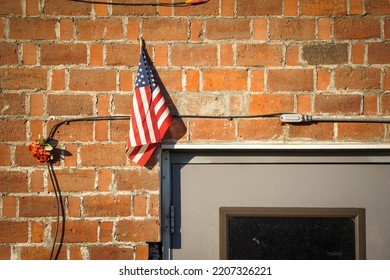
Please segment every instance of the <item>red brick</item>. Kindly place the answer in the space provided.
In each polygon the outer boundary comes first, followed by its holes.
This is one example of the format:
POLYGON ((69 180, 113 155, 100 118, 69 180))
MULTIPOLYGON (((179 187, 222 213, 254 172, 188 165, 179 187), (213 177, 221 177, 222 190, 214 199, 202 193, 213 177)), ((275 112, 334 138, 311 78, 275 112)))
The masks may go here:
POLYGON ((321 94, 315 96, 315 106, 314 108, 316 113, 329 113, 341 115, 343 114, 348 115, 352 114, 355 115, 360 115, 361 111, 362 96, 358 95, 336 94, 321 94))
POLYGON ((390 90, 390 69, 386 69, 385 71, 384 80, 384 90, 390 90))
MULTIPOLYGON (((54 136, 54 137, 57 141, 61 142, 66 141, 64 142, 75 141, 80 141, 85 142, 92 141, 93 131, 93 122, 73 122, 68 125, 63 125, 58 128, 54 136)), ((50 121, 49 123, 50 127, 52 127, 59 122, 57 121, 50 121)))
POLYGON ((171 49, 171 62, 172 66, 193 66, 191 67, 200 66, 217 66, 217 49, 216 45, 199 45, 183 44, 185 45, 178 44, 174 44, 171 49))
POLYGON ((81 216, 81 202, 79 197, 68 197, 66 201, 67 201, 67 215, 70 217, 80 218, 81 216))
POLYGON ((134 254, 133 249, 128 247, 108 246, 90 246, 92 247, 88 247, 89 255, 89 259, 92 260, 133 260, 134 258, 134 254))
MULTIPOLYGON (((80 192, 93 191, 95 188, 95 170, 85 170, 73 169, 71 170, 56 170, 56 177, 60 183, 61 191, 64 192, 80 192)), ((49 186, 50 190, 54 190, 50 180, 49 180, 49 186)))
POLYGON ((35 247, 37 246, 31 247, 24 247, 26 246, 22 247, 21 248, 20 256, 21 260, 49 260, 50 257, 51 247, 41 247, 43 246, 35 247))
POLYGON ((130 16, 135 15, 139 16, 143 15, 147 16, 148 15, 156 15, 157 13, 157 8, 156 6, 148 5, 149 4, 156 4, 155 0, 146 0, 142 1, 142 3, 146 4, 141 6, 137 5, 131 5, 131 4, 134 4, 141 3, 137 0, 116 0, 115 2, 120 4, 121 3, 125 4, 123 5, 113 5, 112 8, 112 15, 117 16, 129 15, 130 16), (125 5, 129 3, 130 5, 125 5))
POLYGON ((279 91, 289 90, 300 91, 309 91, 313 90, 313 71, 309 69, 282 69, 278 70, 268 70, 268 90, 279 91))
POLYGON ((78 156, 78 145, 66 145, 64 149, 65 149, 64 158, 64 165, 67 166, 77 166, 78 164, 77 160, 78 156))
POLYGON ((237 65, 242 66, 280 66, 282 62, 283 58, 283 50, 281 45, 271 44, 238 44, 237 47, 237 65))
POLYGON ((202 29, 203 21, 201 20, 192 20, 190 24, 190 40, 193 41, 200 41, 203 33, 202 29))
POLYGON ((237 0, 237 15, 240 16, 252 16, 275 15, 282 15, 283 4, 283 0, 275 0, 271 1, 265 0, 237 0))
POLYGON ((369 116, 376 116, 378 113, 378 96, 375 94, 368 94, 363 97, 364 107, 364 115, 369 116))
POLYGON ((145 19, 142 26, 143 28, 144 39, 147 41, 151 40, 156 41, 169 41, 176 40, 174 41, 184 40, 188 40, 188 21, 183 19, 176 19, 160 18, 155 19, 145 19))
POLYGON ((123 91, 128 92, 133 91, 133 72, 128 70, 121 70, 119 76, 119 81, 120 85, 119 86, 121 91, 123 91))
POLYGON ((173 9, 171 5, 169 5, 173 3, 172 2, 171 0, 161 0, 157 3, 161 4, 158 7, 158 15, 161 16, 172 16, 173 9), (164 5, 165 4, 167 5, 164 5))
POLYGON ((112 171, 110 170, 99 170, 98 173, 98 191, 101 192, 107 192, 111 190, 112 182, 112 171))
POLYGON ((94 44, 90 46, 90 60, 89 65, 94 66, 102 66, 103 64, 103 45, 99 44, 94 44))
POLYGON ((70 260, 83 260, 84 258, 82 254, 81 249, 79 246, 69 246, 70 250, 70 260))
MULTIPOLYGON (((46 164, 38 162, 35 158, 33 158, 30 151, 29 150, 29 146, 27 145, 17 145, 15 151, 15 161, 16 165, 20 167, 35 166, 43 166, 46 164)), ((33 136, 34 138, 37 136, 33 136)), ((42 130, 41 128, 40 133, 42 130)), ((35 140, 36 139, 32 140, 35 141, 35 140)))
POLYGON ((148 260, 149 258, 149 246, 141 245, 137 245, 135 248, 135 252, 136 256, 135 259, 138 260, 148 260))
POLYGON ((99 17, 102 16, 107 16, 108 14, 108 7, 109 5, 103 3, 108 3, 108 0, 102 0, 104 1, 99 1, 104 4, 94 4, 94 9, 95 15, 99 17))
POLYGON ((14 218, 16 217, 17 205, 17 199, 14 197, 10 196, 6 196, 4 197, 3 198, 3 206, 2 217, 7 218, 14 218))
POLYGON ((233 141, 235 138, 235 134, 236 126, 235 122, 228 120, 213 120, 195 119, 190 122, 190 132, 191 140, 203 140, 226 141, 233 141))
POLYGON ((58 116, 63 115, 92 115, 92 96, 88 95, 70 95, 57 94, 53 95, 49 95, 47 99, 47 113, 50 115, 54 115, 58 116))
POLYGON ((159 195, 155 195, 151 194, 150 196, 149 205, 149 213, 150 215, 155 217, 159 217, 160 203, 160 197, 159 195))
POLYGON ((125 94, 121 95, 114 95, 113 104, 113 108, 114 114, 119 115, 129 115, 131 114, 131 110, 132 104, 133 95, 128 94, 125 94))
POLYGON ((23 221, 23 222, 4 221, 0 221, 0 243, 20 243, 27 242, 28 240, 28 223, 23 221))
POLYGON ((363 39, 380 38, 381 34, 381 26, 379 18, 366 17, 364 18, 334 18, 334 39, 363 39))
POLYGON ((255 19, 253 25, 254 25, 253 30, 254 28, 253 35, 253 39, 256 40, 261 40, 265 41, 267 38, 267 20, 265 19, 255 19))
POLYGON ((332 24, 331 19, 327 18, 319 18, 318 21, 318 35, 317 35, 319 40, 329 40, 331 37, 331 26, 332 24))
POLYGON ((310 114, 311 112, 312 99, 310 95, 301 94, 303 95, 297 95, 297 112, 303 114, 310 114))
POLYGON ((35 65, 37 61, 36 58, 36 45, 33 43, 24 43, 23 46, 23 64, 26 65, 35 65))
POLYGON ((39 15, 40 7, 40 1, 38 0, 29 0, 31 1, 26 1, 26 15, 31 16, 37 16, 39 15))
POLYGON ((172 123, 164 136, 164 138, 163 139, 167 141, 173 141, 178 142, 182 140, 185 141, 187 138, 187 134, 188 132, 186 127, 183 121, 175 118, 174 119, 172 123))
POLYGON ((254 94, 250 95, 249 106, 249 114, 253 115, 256 114, 264 114, 284 112, 289 112, 293 111, 294 105, 294 96, 289 94, 254 94))
MULTIPOLYGON (((54 195, 52 196, 32 196, 24 197, 20 198, 19 203, 19 217, 55 217, 57 214, 56 200, 54 195)), ((61 181, 61 190, 63 185, 61 181)))
MULTIPOLYGON (((188 7, 190 8, 175 7, 174 10, 174 15, 177 16, 197 16, 195 17, 204 16, 218 16, 219 14, 219 2, 217 1, 208 1, 207 3, 200 5, 196 5, 188 7)), ((174 0, 175 4, 177 2, 184 2, 181 0, 174 0)))
POLYGON ((127 31, 127 39, 130 40, 138 40, 139 36, 139 20, 137 19, 130 19, 128 20, 127 31))
POLYGON ((247 87, 247 76, 248 74, 246 70, 242 69, 228 69, 224 70, 216 69, 205 69, 203 72, 203 90, 210 90, 214 91, 223 90, 245 90, 247 87))
POLYGON ((288 126, 288 135, 291 140, 311 140, 320 141, 333 140, 334 134, 333 130, 334 124, 330 123, 314 123, 316 124, 312 124, 309 126, 302 126, 298 125, 294 126, 295 125, 288 126))
POLYGON ((205 34, 207 39, 216 40, 224 40, 233 39, 237 40, 242 39, 249 39, 250 35, 250 23, 249 19, 224 19, 219 18, 217 19, 211 19, 206 21, 206 30, 205 34))
POLYGON ((299 46, 293 45, 291 45, 287 47, 286 52, 286 65, 292 66, 296 66, 299 65, 299 46))
POLYGON ((159 241, 159 220, 119 220, 117 226, 117 240, 120 242, 154 242, 159 241))
POLYGON ((0 63, 1 65, 14 64, 18 64, 18 57, 17 48, 18 50, 17 44, 12 43, 8 43, 0 42, 0 63))
POLYGON ((0 116, 2 115, 6 116, 15 115, 19 116, 25 114, 25 95, 23 94, 7 93, 1 93, 0 104, 0 116))
POLYGON ((364 0, 350 0, 350 9, 349 14, 352 15, 361 15, 365 12, 363 10, 364 8, 364 0))
POLYGON ((109 19, 94 19, 96 20, 88 19, 80 19, 75 21, 76 25, 76 36, 77 40, 82 41, 110 40, 115 40, 122 39, 123 35, 122 25, 122 21, 119 19, 111 18, 109 19))
POLYGON ((186 90, 189 91, 197 92, 199 91, 200 83, 200 74, 199 70, 192 70, 190 69, 186 71, 186 90))
POLYGON ((11 246, 5 246, 1 245, 0 248, 0 260, 11 260, 11 246))
POLYGON ((165 89, 169 92, 181 92, 182 90, 182 71, 180 70, 176 70, 170 69, 168 70, 160 70, 158 71, 158 75, 162 82, 161 82, 165 89))
POLYGON ((384 139, 384 124, 368 123, 338 123, 338 140, 353 141, 376 141, 384 139))
POLYGON ((34 192, 39 193, 44 191, 44 172, 41 170, 35 170, 31 173, 30 177, 31 179, 31 192, 34 192))
POLYGON ((330 70, 326 69, 318 69, 317 74, 317 90, 327 90, 330 84, 330 70))
POLYGON ((84 213, 86 217, 123 217, 130 216, 130 197, 127 195, 98 195, 96 196, 84 196, 83 203, 84 213))
POLYGON ((55 30, 55 26, 56 22, 54 19, 30 18, 10 18, 9 27, 10 25, 9 36, 10 39, 37 40, 48 40, 56 38, 55 30))
POLYGON ((221 96, 216 95, 212 94, 211 95, 207 94, 202 94, 202 96, 196 95, 186 95, 181 97, 180 104, 180 110, 181 114, 188 115, 213 115, 217 116, 219 115, 223 115, 225 111, 225 99, 221 96))
MULTIPOLYGON (((65 226, 64 243, 82 243, 97 242, 98 226, 98 221, 92 220, 70 220, 68 219, 65 226)), ((51 226, 52 231, 51 234, 53 238, 54 236, 56 226, 56 222, 53 222, 51 226)), ((62 223, 59 224, 59 232, 63 231, 62 230, 62 223)))
POLYGON ((21 141, 26 141, 26 131, 25 122, 22 120, 10 120, 4 119, 6 120, 0 120, 0 142, 21 141))
POLYGON ((4 20, 0 18, 0 39, 3 39, 4 37, 4 20))
POLYGON ((37 222, 33 221, 31 224, 31 242, 36 243, 42 243, 44 239, 44 224, 41 222, 37 222))
POLYGON ((11 146, 4 144, 0 144, 0 153, 2 156, 0 158, 0 166, 9 166, 11 163, 10 154, 11 156, 10 147, 11 146))
POLYGON ((357 90, 370 89, 380 89, 380 81, 381 77, 380 69, 374 68, 356 68, 342 67, 335 70, 334 80, 336 88, 345 89, 353 89, 357 90))
POLYGON ((126 191, 147 190, 154 191, 159 190, 159 178, 158 173, 142 169, 143 170, 116 170, 116 183, 118 191, 126 191))
POLYGON ((111 141, 118 142, 122 142, 126 140, 128 136, 129 130, 129 121, 127 120, 123 120, 119 121, 111 122, 110 128, 111 136, 111 141))
POLYGON ((0 68, 0 83, 3 90, 6 89, 34 89, 41 90, 47 88, 47 69, 35 68, 31 69, 29 68, 25 69, 23 68, 17 69, 19 68, 0 68))
POLYGON ((284 15, 287 16, 296 16, 298 11, 298 0, 284 0, 284 15))
POLYGON ((168 66, 168 45, 155 45, 154 48, 154 63, 153 63, 155 67, 162 66, 168 66))
POLYGON ((251 73, 251 91, 254 92, 263 92, 264 90, 264 70, 252 70, 251 73))
POLYGON ((108 145, 100 144, 94 145, 85 145, 81 147, 81 161, 84 166, 121 166, 125 165, 127 161, 124 144, 112 144, 108 145))
POLYGON ((73 16, 90 15, 92 5, 88 3, 77 2, 65 0, 46 0, 45 3, 45 7, 44 11, 46 15, 64 15, 73 16))
POLYGON ((100 223, 99 240, 100 242, 104 243, 113 241, 113 222, 109 221, 104 221, 100 223))
POLYGON ((43 121, 41 120, 31 120, 29 121, 30 125, 30 132, 28 136, 28 141, 36 141, 39 139, 39 135, 42 135, 43 127, 43 121))
POLYGON ((348 44, 308 44, 302 47, 302 59, 306 61, 310 65, 333 65, 346 64, 348 61, 348 44))
POLYGON ((146 202, 147 197, 144 195, 137 195, 133 197, 133 208, 134 206, 133 215, 135 216, 139 216, 146 217, 147 212, 146 214, 147 200, 146 202))
POLYGON ((0 15, 11 15, 9 14, 21 15, 23 11, 22 8, 22 3, 21 1, 17 1, 14 0, 10 1, 1 1, 0 4, 0 15))
POLYGON ((41 65, 59 65, 66 64, 64 65, 75 64, 87 64, 87 50, 86 45, 82 44, 41 44, 41 65))
POLYGON ((345 0, 300 0, 300 15, 311 16, 329 16, 346 15, 347 11, 346 2, 345 0))
POLYGON ((390 95, 388 94, 383 94, 381 97, 381 111, 383 115, 390 115, 390 95))
POLYGON ((235 0, 224 0, 223 5, 221 5, 221 16, 227 17, 234 16, 235 4, 235 0))
POLYGON ((368 63, 371 64, 390 64, 390 44, 382 43, 370 43, 372 44, 368 44, 368 63))
POLYGON ((353 64, 364 64, 365 48, 365 44, 357 43, 358 44, 353 44, 351 50, 351 59, 353 64))
POLYGON ((366 0, 365 3, 365 7, 367 14, 382 15, 386 15, 390 14, 390 5, 388 0, 366 0))
POLYGON ((83 91, 114 91, 116 88, 116 74, 115 70, 77 70, 75 69, 70 71, 70 90, 83 91))
POLYGON ((270 18, 270 40, 313 40, 315 37, 315 23, 314 19, 308 18, 270 18))
POLYGON ((53 69, 51 75, 51 80, 52 78, 51 85, 51 89, 57 91, 64 90, 65 88, 65 70, 61 69, 53 69))
POLYGON ((278 119, 252 119, 250 120, 240 120, 238 126, 238 138, 241 140, 265 140, 263 139, 272 140, 276 140, 283 137, 283 129, 281 124, 278 119))
POLYGON ((63 18, 61 19, 60 20, 60 39, 63 40, 71 40, 73 37, 73 19, 63 18))

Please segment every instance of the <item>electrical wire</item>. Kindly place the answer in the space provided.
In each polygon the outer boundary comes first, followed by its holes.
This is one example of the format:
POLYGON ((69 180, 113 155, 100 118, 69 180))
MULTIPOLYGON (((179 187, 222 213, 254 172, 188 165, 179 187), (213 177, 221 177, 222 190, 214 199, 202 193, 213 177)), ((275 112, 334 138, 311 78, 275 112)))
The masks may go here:
POLYGON ((112 2, 110 3, 101 1, 85 0, 69 0, 67 1, 94 4, 108 5, 129 6, 153 6, 174 7, 186 7, 196 5, 204 4, 210 1, 211 0, 189 0, 184 2, 164 3, 142 3, 140 2, 136 3, 116 2, 112 2))

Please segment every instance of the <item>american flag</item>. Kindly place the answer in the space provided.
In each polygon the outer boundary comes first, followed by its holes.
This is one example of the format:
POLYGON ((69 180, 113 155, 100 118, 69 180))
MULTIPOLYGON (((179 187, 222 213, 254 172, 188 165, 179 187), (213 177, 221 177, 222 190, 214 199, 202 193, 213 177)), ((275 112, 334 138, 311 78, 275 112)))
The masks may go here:
POLYGON ((172 122, 172 117, 166 103, 162 93, 151 68, 148 63, 144 47, 142 47, 141 52, 134 92, 129 135, 127 139, 126 153, 129 158, 140 166, 145 166, 152 155, 159 142, 161 141, 166 131, 172 122))

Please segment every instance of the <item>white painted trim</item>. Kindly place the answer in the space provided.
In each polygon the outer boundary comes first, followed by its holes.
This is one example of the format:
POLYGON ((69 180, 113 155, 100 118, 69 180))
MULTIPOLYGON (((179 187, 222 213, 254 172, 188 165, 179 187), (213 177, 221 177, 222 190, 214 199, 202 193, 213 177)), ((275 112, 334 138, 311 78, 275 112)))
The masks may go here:
POLYGON ((284 143, 278 144, 247 144, 249 143, 237 144, 235 143, 229 144, 183 144, 162 144, 162 149, 165 150, 315 150, 346 149, 367 150, 390 149, 390 144, 372 143, 363 144, 349 143, 316 144, 291 143, 285 144, 284 143))

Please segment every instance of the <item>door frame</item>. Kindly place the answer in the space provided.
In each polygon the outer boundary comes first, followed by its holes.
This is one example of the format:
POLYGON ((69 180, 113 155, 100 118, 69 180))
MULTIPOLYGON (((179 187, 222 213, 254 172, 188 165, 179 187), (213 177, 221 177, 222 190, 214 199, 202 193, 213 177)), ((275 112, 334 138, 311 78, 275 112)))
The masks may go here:
MULTIPOLYGON (((267 154, 275 151, 282 154, 305 152, 312 152, 319 153, 323 155, 329 155, 330 162, 336 162, 331 158, 341 153, 351 154, 351 158, 347 158, 347 162, 390 162, 390 155, 385 155, 378 161, 379 151, 390 151, 390 144, 352 144, 348 143, 344 144, 260 144, 262 145, 247 144, 163 144, 161 148, 160 163, 160 221, 161 225, 160 230, 162 246, 162 260, 171 260, 171 226, 174 216, 172 205, 172 174, 171 165, 176 162, 172 162, 172 153, 179 153, 183 156, 177 160, 184 164, 191 163, 195 163, 199 164, 206 163, 226 163, 225 158, 217 155, 222 155, 242 153, 247 153, 251 151, 267 154), (185 156, 197 154, 200 157, 185 156), (361 152, 362 156, 355 155, 361 152)), ((265 161, 272 161, 272 155, 269 157, 265 157, 265 161)), ((302 158, 303 163, 307 160, 304 156, 302 158)), ((292 163, 296 163, 301 161, 294 160, 292 163)))

